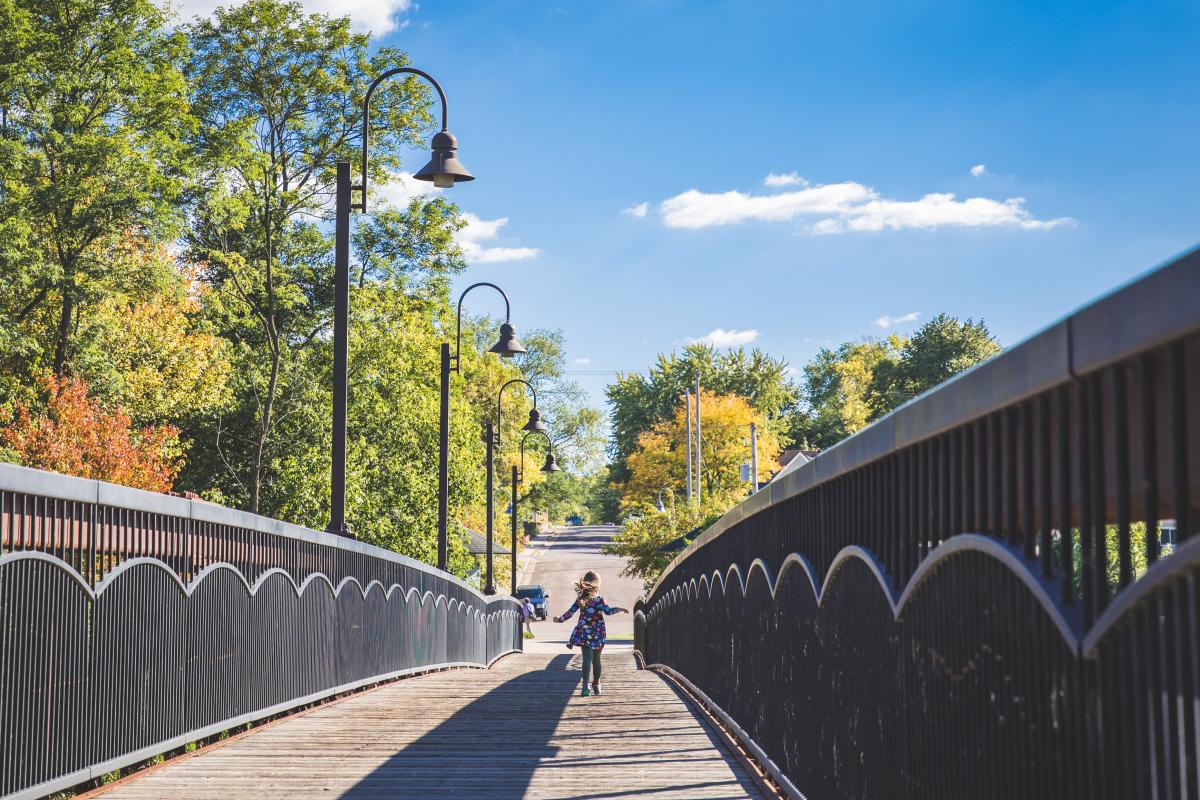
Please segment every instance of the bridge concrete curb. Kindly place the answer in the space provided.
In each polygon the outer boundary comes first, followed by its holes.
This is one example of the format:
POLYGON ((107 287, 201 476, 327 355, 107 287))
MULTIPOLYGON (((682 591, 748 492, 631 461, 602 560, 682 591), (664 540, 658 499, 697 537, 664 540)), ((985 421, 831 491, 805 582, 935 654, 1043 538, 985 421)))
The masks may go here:
POLYGON ((765 791, 776 796, 784 796, 792 800, 808 800, 761 748, 734 719, 686 677, 665 664, 647 664, 641 652, 634 650, 636 662, 643 668, 658 673, 679 686, 682 691, 701 706, 701 710, 714 717, 725 728, 721 732, 733 740, 731 744, 746 751, 742 754, 733 748, 734 757, 747 760, 745 767, 765 791), (765 773, 775 785, 767 784, 760 773, 765 773))

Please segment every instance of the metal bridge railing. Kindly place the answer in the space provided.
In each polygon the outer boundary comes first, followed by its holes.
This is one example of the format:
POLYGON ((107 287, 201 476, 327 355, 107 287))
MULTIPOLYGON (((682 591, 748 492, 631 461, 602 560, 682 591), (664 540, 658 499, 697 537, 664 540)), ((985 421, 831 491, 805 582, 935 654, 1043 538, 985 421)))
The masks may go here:
POLYGON ((0 463, 0 798, 41 797, 214 734, 349 690, 402 675, 449 666, 485 667, 503 654, 522 649, 519 607, 511 598, 487 599, 453 576, 384 549, 210 504, 0 463))
POLYGON ((638 611, 637 646, 646 660, 679 672, 749 735, 792 791, 814 797, 1200 797, 1200 431, 1200 253, 1193 252, 1082 309, 1019 345, 919 397, 748 499, 717 522, 671 563, 638 611))

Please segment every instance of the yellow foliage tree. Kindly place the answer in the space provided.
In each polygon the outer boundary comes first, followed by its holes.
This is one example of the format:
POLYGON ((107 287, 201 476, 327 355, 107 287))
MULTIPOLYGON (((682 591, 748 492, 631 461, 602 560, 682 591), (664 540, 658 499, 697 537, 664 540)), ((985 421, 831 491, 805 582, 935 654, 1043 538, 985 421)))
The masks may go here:
MULTIPOLYGON (((719 395, 702 390, 700 399, 701 419, 701 491, 705 507, 719 511, 731 507, 746 495, 750 486, 741 480, 740 466, 750 460, 749 425, 754 422, 758 431, 758 481, 765 481, 778 469, 779 441, 762 414, 755 411, 744 398, 734 395, 719 395)), ((672 419, 660 423, 639 437, 637 450, 629 459, 631 474, 622 491, 622 507, 627 510, 649 510, 655 507, 660 490, 671 489, 681 501, 686 490, 687 460, 686 410, 681 398, 672 419)))

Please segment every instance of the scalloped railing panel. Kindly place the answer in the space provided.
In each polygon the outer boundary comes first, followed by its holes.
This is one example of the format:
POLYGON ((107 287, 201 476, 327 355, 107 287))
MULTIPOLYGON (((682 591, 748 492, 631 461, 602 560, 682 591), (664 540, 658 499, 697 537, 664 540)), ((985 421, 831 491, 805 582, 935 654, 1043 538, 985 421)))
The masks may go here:
POLYGON ((923 395, 769 485, 718 520, 672 561, 637 610, 635 644, 646 664, 672 668, 729 715, 799 793, 818 798, 1200 798, 1200 364, 1200 254, 1193 252, 1092 304, 1006 352, 923 395))
POLYGON ((522 649, 518 604, 510 599, 487 599, 452 576, 384 550, 213 506, 196 511, 191 503, 0 464, 0 514, 5 550, 0 562, 0 797, 39 797, 225 730, 384 679, 444 666, 487 666, 501 655, 522 649))

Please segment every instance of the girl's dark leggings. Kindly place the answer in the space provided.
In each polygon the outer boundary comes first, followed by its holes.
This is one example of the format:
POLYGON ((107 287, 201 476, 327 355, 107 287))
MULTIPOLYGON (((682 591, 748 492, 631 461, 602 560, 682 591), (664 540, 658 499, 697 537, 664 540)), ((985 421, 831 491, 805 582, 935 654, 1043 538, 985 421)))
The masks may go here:
POLYGON ((588 682, 589 669, 592 674, 592 683, 599 683, 601 676, 601 655, 602 649, 595 649, 587 647, 582 647, 582 666, 584 683, 588 682))

